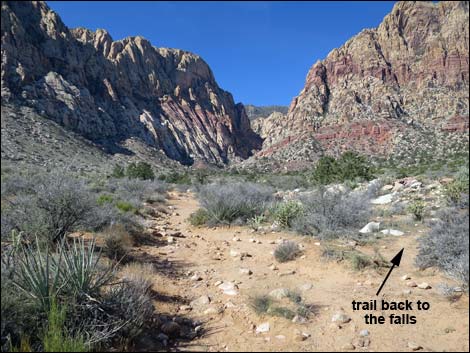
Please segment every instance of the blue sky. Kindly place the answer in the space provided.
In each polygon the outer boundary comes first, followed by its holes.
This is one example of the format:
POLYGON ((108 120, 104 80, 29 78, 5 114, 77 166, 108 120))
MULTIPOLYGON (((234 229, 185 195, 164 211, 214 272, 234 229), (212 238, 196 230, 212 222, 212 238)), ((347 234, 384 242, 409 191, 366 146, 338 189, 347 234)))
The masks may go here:
POLYGON ((99 28, 106 29, 115 40, 130 36, 140 35, 150 40, 154 46, 184 49, 200 55, 210 66, 220 87, 231 92, 236 102, 250 103, 257 105, 287 105, 302 89, 308 70, 318 59, 322 59, 334 48, 342 45, 345 41, 365 28, 376 27, 393 7, 394 2, 302 2, 290 1, 268 2, 158 2, 133 1, 113 2, 48 1, 49 6, 59 14, 66 25, 71 28, 80 26, 95 30, 99 28))

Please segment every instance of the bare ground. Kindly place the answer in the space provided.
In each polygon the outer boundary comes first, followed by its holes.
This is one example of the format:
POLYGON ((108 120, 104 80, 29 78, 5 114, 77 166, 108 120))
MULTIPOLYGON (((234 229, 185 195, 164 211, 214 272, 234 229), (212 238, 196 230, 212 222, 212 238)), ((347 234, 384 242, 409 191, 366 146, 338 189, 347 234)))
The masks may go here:
MULTIPOLYGON (((174 243, 169 244, 165 236, 159 238, 161 245, 150 244, 134 249, 140 261, 154 262, 159 270, 154 277, 154 289, 157 294, 155 305, 158 312, 173 317, 185 317, 202 322, 205 334, 190 341, 173 342, 168 349, 174 350, 203 351, 339 351, 346 350, 381 351, 411 351, 410 342, 424 351, 469 351, 469 303, 467 294, 462 295, 458 300, 451 301, 437 291, 438 283, 453 283, 438 272, 433 270, 419 271, 413 264, 416 253, 416 240, 420 233, 419 227, 401 237, 390 237, 370 246, 356 247, 361 251, 372 254, 374 246, 379 248, 385 259, 390 260, 403 246, 405 250, 401 265, 393 271, 379 298, 375 294, 384 277, 384 271, 379 274, 376 270, 352 271, 345 262, 329 262, 322 258, 318 240, 281 232, 264 234, 252 233, 248 227, 197 228, 190 226, 187 220, 190 214, 198 209, 198 204, 192 194, 173 192, 168 203, 173 209, 173 214, 155 220, 154 228, 167 229, 169 234, 181 231, 182 237, 174 237, 174 243), (428 311, 414 311, 410 314, 417 316, 417 323, 413 325, 366 325, 363 318, 364 312, 353 312, 351 301, 376 299, 426 301, 432 305, 428 311), (287 288, 300 291, 304 302, 313 309, 307 324, 294 323, 287 319, 269 316, 261 317, 255 313, 249 304, 252 297, 259 294, 267 294, 276 288, 287 288), (292 262, 277 264, 272 254, 279 239, 291 239, 304 245, 303 256, 292 262), (232 296, 227 295, 215 285, 217 281, 235 282, 239 289, 238 295, 232 296), (407 287, 401 278, 405 274, 409 274, 416 283, 427 282, 433 288, 426 290, 407 287), (332 325, 332 316, 341 309, 353 319, 349 322, 341 325, 332 325), (211 304, 189 310, 184 306, 204 295, 210 296, 211 304), (368 347, 361 347, 359 332, 365 329, 369 330, 368 347), (256 333, 256 326, 268 321, 271 329, 266 333, 256 333), (242 259, 230 256, 231 249, 251 255, 242 259), (240 268, 247 268, 253 271, 251 275, 240 273, 240 268), (310 336, 304 340, 297 339, 299 331, 310 336), (196 281, 191 279, 193 274, 198 274, 202 280, 196 281), (209 308, 214 308, 213 313, 203 314, 209 308), (271 270, 272 263, 277 266, 279 270, 271 270), (406 289, 411 289, 411 294, 403 294, 406 289), (312 289, 304 290, 307 284, 311 285, 312 289), (261 243, 249 242, 253 238, 261 243), (241 241, 234 241, 233 237, 238 237, 241 241), (293 270, 296 274, 286 274, 293 270)), ((138 349, 151 350, 156 348, 143 346, 138 349)))

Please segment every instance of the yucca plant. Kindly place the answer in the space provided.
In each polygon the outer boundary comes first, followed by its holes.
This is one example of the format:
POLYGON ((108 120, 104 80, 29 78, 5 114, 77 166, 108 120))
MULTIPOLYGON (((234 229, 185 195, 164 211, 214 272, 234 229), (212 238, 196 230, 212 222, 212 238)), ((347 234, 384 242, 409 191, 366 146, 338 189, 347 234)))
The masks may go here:
POLYGON ((115 267, 111 266, 104 268, 100 265, 101 253, 96 251, 96 245, 95 240, 91 240, 87 247, 83 239, 74 239, 72 244, 62 243, 59 247, 59 253, 62 254, 63 262, 59 273, 64 285, 65 292, 74 296, 79 295, 93 296, 98 292, 101 287, 110 283, 113 276, 115 267))
POLYGON ((56 258, 51 255, 48 248, 42 250, 38 239, 36 238, 36 247, 26 246, 21 246, 21 250, 18 253, 18 261, 13 283, 17 286, 38 303, 40 307, 46 311, 50 309, 51 300, 57 296, 62 286, 62 282, 60 274, 62 259, 60 254, 56 258))

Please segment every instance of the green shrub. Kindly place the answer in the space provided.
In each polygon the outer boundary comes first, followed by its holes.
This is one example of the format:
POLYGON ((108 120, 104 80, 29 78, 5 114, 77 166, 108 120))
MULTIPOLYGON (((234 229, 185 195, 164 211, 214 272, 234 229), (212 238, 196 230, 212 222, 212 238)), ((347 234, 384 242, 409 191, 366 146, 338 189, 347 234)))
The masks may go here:
POLYGON ((281 227, 287 228, 291 226, 294 219, 301 216, 303 212, 303 208, 302 204, 297 201, 292 200, 280 203, 275 206, 272 212, 272 216, 274 220, 278 222, 281 227))
MULTIPOLYGON (((180 173, 176 171, 173 171, 167 174, 163 174, 159 175, 158 179, 165 182, 173 184, 181 184, 188 185, 192 184, 192 182, 190 174, 186 172, 180 173)), ((201 176, 200 178, 196 177, 198 180, 205 179, 202 181, 206 182, 206 178, 201 176)))
POLYGON ((139 163, 132 162, 134 163, 131 163, 127 166, 126 175, 128 178, 132 179, 153 180, 155 177, 154 173, 151 167, 148 163, 142 162, 137 162, 139 163))
POLYGON ((413 215, 416 220, 420 221, 423 219, 424 215, 425 208, 425 204, 423 201, 419 200, 416 200, 410 204, 407 209, 413 215))
POLYGON ((112 203, 114 199, 112 195, 108 194, 101 194, 97 199, 97 204, 100 206, 102 206, 106 204, 112 203))
POLYGON ((115 178, 121 178, 125 177, 125 168, 120 165, 115 165, 111 174, 112 177, 115 178))
POLYGON ((123 212, 131 212, 135 213, 137 211, 135 207, 130 203, 125 201, 120 201, 116 202, 116 208, 123 212))
POLYGON ((278 262, 282 263, 294 260, 300 253, 300 251, 299 247, 297 243, 291 241, 287 241, 287 242, 282 243, 277 246, 274 252, 274 256, 275 258, 278 262))
POLYGON ((330 156, 325 156, 320 158, 309 178, 312 183, 321 185, 330 184, 336 182, 340 182, 360 180, 371 180, 374 175, 372 168, 365 157, 351 151, 347 151, 341 155, 338 159, 330 156))
POLYGON ((86 352, 87 350, 83 338, 79 337, 73 337, 67 333, 64 327, 66 316, 66 306, 59 306, 54 300, 49 311, 47 327, 46 331, 43 337, 43 348, 44 352, 86 352))
POLYGON ((202 209, 199 209, 195 212, 190 215, 189 220, 190 224, 194 226, 201 226, 205 224, 209 221, 210 217, 207 211, 207 210, 200 208, 202 209))

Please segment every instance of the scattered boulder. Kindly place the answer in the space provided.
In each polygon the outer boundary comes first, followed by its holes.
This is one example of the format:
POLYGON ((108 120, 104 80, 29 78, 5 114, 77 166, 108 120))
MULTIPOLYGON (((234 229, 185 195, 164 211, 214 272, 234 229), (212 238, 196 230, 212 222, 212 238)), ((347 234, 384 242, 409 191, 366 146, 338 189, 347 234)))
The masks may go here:
POLYGON ((261 324, 256 327, 256 333, 264 333, 269 332, 270 328, 270 326, 269 322, 266 322, 261 324))
POLYGON ((334 314, 331 321, 334 323, 347 323, 352 320, 351 319, 351 318, 343 312, 338 312, 334 314))
POLYGON ((386 229, 381 231, 381 233, 383 233, 385 235, 399 236, 403 236, 404 234, 404 232, 398 230, 392 229, 386 229))
POLYGON ((207 295, 204 295, 190 302, 190 307, 194 308, 210 304, 211 300, 210 299, 207 295))
POLYGON ((392 193, 384 195, 372 200, 371 203, 377 205, 383 205, 391 203, 393 200, 394 194, 392 193))
POLYGON ((224 282, 217 287, 222 290, 224 294, 232 296, 234 296, 238 294, 238 287, 232 282, 224 282))
POLYGON ((423 282, 418 285, 417 286, 418 288, 423 289, 430 289, 431 287, 427 282, 423 282))
POLYGON ((380 227, 380 222, 370 222, 360 230, 359 233, 364 234, 366 234, 375 232, 379 231, 380 227))

